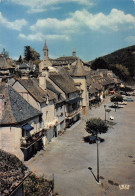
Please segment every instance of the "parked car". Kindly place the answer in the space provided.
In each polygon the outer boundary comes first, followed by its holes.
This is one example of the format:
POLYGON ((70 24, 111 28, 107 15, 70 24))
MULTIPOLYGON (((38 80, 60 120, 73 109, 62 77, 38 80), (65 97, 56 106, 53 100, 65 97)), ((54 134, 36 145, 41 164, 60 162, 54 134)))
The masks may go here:
POLYGON ((125 101, 133 102, 134 100, 130 97, 126 97, 128 98, 123 98, 124 102, 125 101))
POLYGON ((114 104, 108 107, 112 108, 116 108, 119 109, 120 108, 124 108, 124 106, 120 105, 122 106, 120 106, 116 104, 117 105, 114 104))
POLYGON ((134 93, 133 91, 132 96, 135 96, 135 92, 134 93))
POLYGON ((91 135, 90 137, 89 135, 89 143, 91 144, 96 143, 97 138, 100 142, 103 142, 105 140, 99 137, 98 138, 95 136, 91 135))
POLYGON ((110 120, 114 120, 114 118, 111 114, 110 119, 110 120))

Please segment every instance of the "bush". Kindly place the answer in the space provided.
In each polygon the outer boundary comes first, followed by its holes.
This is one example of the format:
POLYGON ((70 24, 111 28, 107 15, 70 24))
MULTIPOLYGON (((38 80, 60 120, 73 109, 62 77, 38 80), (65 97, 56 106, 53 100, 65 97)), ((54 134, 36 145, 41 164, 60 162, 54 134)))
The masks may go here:
POLYGON ((122 102, 123 101, 123 97, 120 95, 115 95, 117 96, 112 96, 110 100, 112 101, 110 102, 122 102))

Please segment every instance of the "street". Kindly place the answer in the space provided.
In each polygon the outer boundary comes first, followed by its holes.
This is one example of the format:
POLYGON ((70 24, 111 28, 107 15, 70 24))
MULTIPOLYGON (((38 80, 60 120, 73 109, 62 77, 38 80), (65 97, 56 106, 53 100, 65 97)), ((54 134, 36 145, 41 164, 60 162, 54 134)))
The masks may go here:
MULTIPOLYGON (((105 195, 110 196, 135 196, 135 127, 135 102, 130 102, 122 108, 116 110, 111 108, 111 112, 106 114, 107 121, 111 114, 114 118, 114 125, 111 126, 106 134, 98 135, 102 138, 106 140, 104 142, 99 144, 99 173, 101 184, 97 184, 94 175, 97 176, 97 145, 93 144, 85 143, 82 138, 89 134, 85 131, 85 121, 90 118, 99 117, 105 120, 105 114, 104 105, 108 106, 111 105, 109 96, 104 101, 99 107, 88 110, 86 115, 82 117, 82 120, 78 122, 72 127, 69 129, 67 129, 65 133, 57 138, 53 139, 51 143, 47 146, 45 150, 40 152, 34 157, 29 161, 25 163, 30 169, 38 175, 44 175, 44 177, 51 178, 54 174, 54 192, 58 192, 62 196, 101 196, 105 195), (92 171, 87 168, 92 168, 92 171)), ((135 100, 134 96, 133 99, 135 100)))

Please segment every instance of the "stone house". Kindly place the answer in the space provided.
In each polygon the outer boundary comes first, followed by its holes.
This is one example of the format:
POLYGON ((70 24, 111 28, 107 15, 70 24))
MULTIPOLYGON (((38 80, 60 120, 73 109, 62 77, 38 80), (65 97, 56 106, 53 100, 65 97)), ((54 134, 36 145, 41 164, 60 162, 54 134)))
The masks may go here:
MULTIPOLYGON (((57 102, 55 105, 55 115, 56 115, 58 119, 56 120, 60 121, 61 118, 61 120, 60 125, 58 129, 63 129, 63 128, 71 126, 74 123, 80 118, 81 112, 81 106, 80 108, 81 102, 81 94, 79 89, 77 89, 73 80, 69 74, 65 69, 60 67, 54 68, 54 66, 52 66, 54 62, 55 61, 51 61, 48 56, 48 49, 46 43, 46 41, 43 50, 43 59, 39 66, 40 74, 39 80, 41 77, 42 85, 45 81, 51 82, 50 83, 56 91, 60 93, 58 94, 56 93, 58 97, 57 98, 57 102), (61 94, 61 97, 66 101, 62 102, 59 102, 59 98, 61 94), (64 119, 65 117, 65 121, 64 119), (65 124, 66 122, 66 126, 65 124)), ((73 55, 74 61, 74 63, 77 58, 74 50, 73 55)))
POLYGON ((103 88, 101 84, 97 81, 94 79, 93 78, 93 77, 89 75, 89 78, 87 74, 87 87, 88 93, 89 103, 89 107, 91 107, 91 106, 101 102, 103 101, 103 88))
POLYGON ((47 142, 50 142, 52 138, 56 135, 54 128, 58 123, 58 119, 55 115, 55 107, 54 103, 57 98, 57 97, 56 93, 51 90, 47 88, 47 82, 44 76, 42 74, 39 78, 39 79, 40 80, 31 78, 32 79, 17 79, 13 85, 13 88, 25 99, 35 108, 39 110, 43 115, 42 116, 43 123, 42 127, 45 131, 46 129, 46 139, 45 144, 47 144, 47 142))
POLYGON ((9 78, 11 78, 14 72, 14 67, 9 64, 7 60, 4 56, 5 55, 0 55, 0 82, 9 78))
POLYGON ((57 119, 56 125, 54 127, 55 136, 61 132, 65 129, 65 101, 64 97, 63 97, 61 92, 56 89, 55 87, 52 83, 47 80, 47 89, 51 90, 52 91, 56 94, 56 97, 54 103, 54 107, 55 109, 54 114, 57 119))
POLYGON ((86 77, 86 73, 84 69, 83 65, 79 58, 78 57, 76 64, 73 69, 71 73, 72 74, 70 74, 73 79, 75 83, 80 83, 81 85, 80 87, 82 91, 82 112, 84 115, 86 111, 86 107, 88 106, 88 97, 87 86, 86 77))
POLYGON ((76 87, 74 82, 72 78, 67 71, 63 68, 57 68, 57 71, 53 72, 51 72, 47 75, 46 73, 46 75, 51 84, 59 91, 65 100, 65 115, 66 127, 70 127, 73 124, 78 120, 80 119, 81 115, 82 106, 81 105, 81 94, 79 89, 77 88, 76 87))
POLYGON ((35 153, 39 150, 43 148, 44 142, 44 132, 42 129, 42 113, 38 110, 33 107, 18 93, 10 86, 4 83, 0 85, 0 148, 6 151, 14 154, 20 158, 22 160, 27 160, 35 153))

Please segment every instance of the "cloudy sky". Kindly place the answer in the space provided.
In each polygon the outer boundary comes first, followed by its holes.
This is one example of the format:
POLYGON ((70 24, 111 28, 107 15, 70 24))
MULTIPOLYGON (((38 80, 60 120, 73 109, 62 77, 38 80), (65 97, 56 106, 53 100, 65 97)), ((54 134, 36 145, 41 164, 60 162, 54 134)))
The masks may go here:
POLYGON ((49 55, 52 59, 61 56, 71 56, 74 48, 76 49, 76 54, 83 60, 89 61, 95 58, 112 52, 118 49, 135 44, 135 0, 0 0, 0 53, 4 47, 9 52, 9 56, 13 58, 18 58, 19 56, 24 54, 24 46, 29 45, 42 55, 42 50, 45 40, 47 41, 47 45, 49 49, 49 55))

